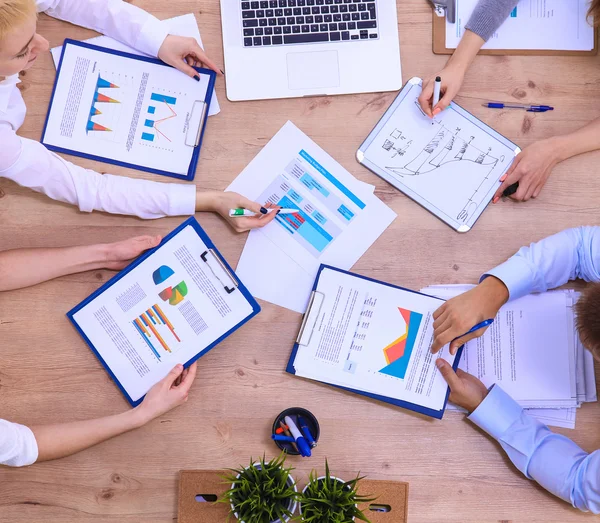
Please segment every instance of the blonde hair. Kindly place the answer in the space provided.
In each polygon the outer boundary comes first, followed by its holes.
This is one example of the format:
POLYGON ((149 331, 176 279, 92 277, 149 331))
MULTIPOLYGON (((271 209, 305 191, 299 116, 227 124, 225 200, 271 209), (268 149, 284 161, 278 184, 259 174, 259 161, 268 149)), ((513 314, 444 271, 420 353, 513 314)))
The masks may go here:
POLYGON ((588 13, 588 18, 593 19, 593 24, 596 28, 600 26, 600 0, 592 0, 590 6, 588 13))
POLYGON ((6 35, 8 33, 26 21, 32 16, 36 16, 37 12, 35 0, 0 0, 0 40, 2 40, 6 35))

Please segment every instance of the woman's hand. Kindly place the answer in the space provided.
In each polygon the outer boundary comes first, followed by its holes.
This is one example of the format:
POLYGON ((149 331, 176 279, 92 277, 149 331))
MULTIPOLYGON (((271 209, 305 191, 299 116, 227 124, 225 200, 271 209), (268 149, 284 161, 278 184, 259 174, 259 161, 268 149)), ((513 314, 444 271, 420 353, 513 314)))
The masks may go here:
POLYGON ((493 197, 493 203, 497 203, 506 189, 518 181, 519 186, 515 194, 509 197, 517 201, 525 201, 538 196, 555 166, 559 163, 560 159, 554 139, 550 138, 533 143, 517 155, 513 163, 505 175, 501 178, 502 184, 493 197))
POLYGON ((488 394, 488 390, 480 380, 473 376, 459 369, 455 372, 450 364, 443 359, 439 358, 436 362, 436 366, 450 387, 451 392, 449 399, 451 402, 465 409, 471 414, 481 404, 488 394))
POLYGON ((198 72, 193 68, 198 66, 214 70, 218 75, 222 75, 220 68, 211 60, 208 57, 198 43, 195 38, 172 35, 168 35, 159 50, 158 54, 158 58, 188 75, 199 80, 198 72))
POLYGON ((441 348, 450 343, 449 352, 454 355, 460 346, 467 342, 484 334, 486 327, 465 335, 471 328, 485 320, 495 318, 500 308, 509 298, 508 290, 503 282, 493 276, 489 276, 479 285, 468 291, 447 301, 433 313, 434 323, 434 339, 431 349, 432 353, 437 353, 441 348))
POLYGON ((208 192, 197 193, 197 198, 196 211, 212 211, 221 215, 236 232, 244 232, 249 230, 263 227, 272 221, 277 216, 276 207, 270 204, 262 205, 234 192, 223 192, 212 191, 208 192), (229 210, 241 208, 255 212, 257 216, 247 217, 229 217, 229 210))
POLYGON ((105 268, 113 270, 120 270, 127 266, 132 261, 148 249, 152 249, 160 244, 162 236, 138 236, 130 239, 104 245, 106 262, 105 268))
POLYGON ((179 364, 174 367, 165 378, 152 387, 145 397, 143 402, 136 408, 142 420, 142 423, 146 423, 179 406, 186 402, 197 371, 197 363, 193 363, 189 368, 184 370, 183 365, 179 364))
POLYGON ((436 116, 448 107, 460 90, 464 81, 465 71, 463 68, 448 65, 443 70, 424 81, 422 92, 418 99, 421 108, 428 116, 432 118, 436 116), (432 107, 435 80, 438 76, 442 78, 441 92, 442 96, 438 104, 432 107))

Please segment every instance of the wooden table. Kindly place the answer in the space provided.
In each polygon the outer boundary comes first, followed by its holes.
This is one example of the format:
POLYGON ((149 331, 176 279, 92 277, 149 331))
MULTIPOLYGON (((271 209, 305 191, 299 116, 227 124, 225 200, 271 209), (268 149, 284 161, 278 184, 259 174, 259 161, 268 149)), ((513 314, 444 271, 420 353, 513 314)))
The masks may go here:
MULTIPOLYGON (((276 449, 268 439, 272 417, 285 408, 296 404, 311 409, 321 421, 324 436, 313 460, 293 460, 299 477, 313 466, 322 469, 327 456, 335 474, 348 477, 360 471, 372 478, 410 481, 410 523, 576 522, 590 519, 525 479, 510 463, 500 448, 459 414, 449 413, 442 423, 286 375, 284 369, 301 315, 263 302, 263 313, 203 359, 188 404, 138 430, 69 458, 18 470, 0 469, 0 522, 73 522, 166 523, 176 519, 177 472, 181 469, 230 467, 276 449)), ((559 164, 538 200, 523 204, 505 202, 487 209, 471 233, 460 235, 355 162, 353 153, 394 98, 394 93, 242 103, 227 102, 222 79, 217 87, 222 113, 210 119, 196 181, 202 188, 223 190, 289 118, 359 179, 377 186, 376 194, 399 214, 397 219, 354 268, 356 272, 416 289, 432 283, 476 282, 481 272, 503 261, 521 246, 568 227, 597 223, 600 203, 600 153, 590 154, 559 164)), ((0 417, 26 424, 65 422, 121 412, 129 407, 115 385, 65 318, 65 313, 113 275, 107 271, 95 271, 0 295, 0 417)), ((600 115, 600 58, 479 57, 469 74, 458 102, 523 147, 541 138, 576 129, 600 115), (491 111, 481 107, 482 101, 495 99, 549 103, 557 108, 553 113, 536 115, 519 111, 491 111)), ((95 213, 87 215, 4 180, 0 182, 0 248, 62 246, 123 239, 142 233, 165 234, 182 221, 181 217, 152 221, 95 213)), ((435 73, 447 60, 431 53, 431 12, 425 0, 401 0, 398 9, 404 78, 435 73)), ((161 18, 195 12, 208 53, 222 64, 219 2, 213 0, 134 1, 161 18)), ((39 140, 55 75, 49 52, 22 79, 21 87, 30 111, 20 133, 39 140)), ((600 404, 587 404, 578 413, 577 430, 560 430, 590 452, 600 446, 600 404)), ((217 216, 202 213, 197 217, 234 266, 244 246, 245 236, 234 234, 217 216)), ((55 47, 66 37, 88 39, 93 33, 41 15, 39 29, 55 47)), ((76 158, 77 163, 103 171, 149 179, 161 178, 76 158)))

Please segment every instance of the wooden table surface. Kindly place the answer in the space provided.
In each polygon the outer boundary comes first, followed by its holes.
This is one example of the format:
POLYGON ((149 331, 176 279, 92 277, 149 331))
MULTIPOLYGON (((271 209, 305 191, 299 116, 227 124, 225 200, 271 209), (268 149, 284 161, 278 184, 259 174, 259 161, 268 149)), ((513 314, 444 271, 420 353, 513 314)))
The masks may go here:
MULTIPOLYGON (((294 404, 312 409, 322 424, 323 438, 312 460, 293 460, 300 478, 313 466, 321 470, 327 457, 336 475, 349 477, 359 471, 372 478, 410 481, 409 522, 414 523, 578 522, 590 519, 524 478, 510 463, 498 445, 458 414, 450 413, 440 422, 286 375, 283 371, 301 319, 299 314, 263 302, 263 313, 201 360, 189 403, 138 430, 66 459, 25 468, 0 470, 0 522, 37 522, 165 522, 176 520, 177 473, 181 469, 210 469, 235 466, 261 454, 275 455, 275 447, 268 441, 270 424, 277 413, 294 404)), ((222 79, 216 87, 223 112, 210 119, 196 179, 201 188, 223 190, 289 118, 355 176, 377 186, 376 193, 399 217, 353 268, 356 272, 415 289, 434 283, 475 282, 481 272, 498 264, 522 246, 568 227, 598 223, 600 192, 600 153, 593 153, 559 164, 538 200, 522 204, 507 202, 490 207, 469 234, 459 235, 354 161, 354 152, 396 95, 392 93, 241 103, 228 103, 222 79)), ((113 274, 103 270, 66 277, 0 296, 0 417, 26 424, 56 423, 107 415, 128 409, 126 401, 64 315, 113 274)), ((600 115, 600 58, 530 57, 478 57, 456 101, 523 147, 541 138, 576 129, 600 115), (554 112, 536 115, 519 111, 491 111, 481 107, 482 101, 494 99, 548 103, 557 107, 554 112)), ((145 233, 167 233, 182 221, 182 217, 150 221, 98 213, 85 214, 4 180, 0 182, 0 248, 56 246, 111 241, 145 233)), ((447 60, 431 52, 431 12, 425 0, 404 0, 397 2, 404 78, 434 74, 447 60)), ((134 2, 162 19, 194 11, 209 55, 223 63, 219 3, 215 0, 138 0, 134 2)), ((21 87, 29 110, 21 135, 39 140, 55 73, 49 52, 22 79, 21 87)), ((577 430, 560 430, 590 452, 600 446, 600 404, 587 404, 578 411, 577 430)), ((196 215, 231 264, 236 265, 245 241, 215 215, 196 215)), ((41 15, 38 29, 55 47, 66 37, 85 39, 94 33, 41 15)), ((133 177, 165 180, 159 177, 75 158, 78 164, 133 177)))

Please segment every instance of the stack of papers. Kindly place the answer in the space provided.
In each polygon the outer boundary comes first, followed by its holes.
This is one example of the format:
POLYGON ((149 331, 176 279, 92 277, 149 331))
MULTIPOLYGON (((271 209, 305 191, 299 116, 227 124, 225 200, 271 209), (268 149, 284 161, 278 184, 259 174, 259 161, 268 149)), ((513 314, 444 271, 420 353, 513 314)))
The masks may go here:
MULTIPOLYGON (((570 289, 526 296, 508 303, 501 308, 495 320, 482 337, 468 342, 465 346, 459 367, 478 378, 488 387, 497 383, 532 415, 549 425, 575 429, 576 409, 584 402, 597 401, 593 356, 581 344, 575 328, 574 305, 580 295, 570 289)), ((448 300, 471 289, 472 285, 427 286, 422 292, 448 300)))
POLYGON ((358 180, 292 123, 288 121, 228 188, 262 204, 269 203, 298 211, 291 214, 282 214, 265 227, 250 233, 236 271, 254 296, 301 313, 305 311, 321 263, 345 269, 350 269, 392 222, 397 215, 373 194, 374 187, 358 180))

